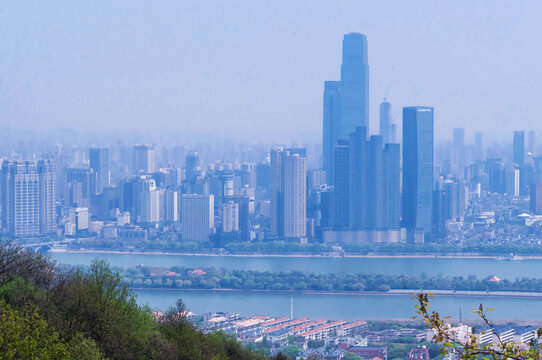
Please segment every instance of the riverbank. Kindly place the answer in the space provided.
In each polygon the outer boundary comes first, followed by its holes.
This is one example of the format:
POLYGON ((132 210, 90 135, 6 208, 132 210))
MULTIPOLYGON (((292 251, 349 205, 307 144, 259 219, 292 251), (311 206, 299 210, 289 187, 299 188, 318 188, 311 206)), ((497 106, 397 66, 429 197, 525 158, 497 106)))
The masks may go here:
MULTIPOLYGON (((407 254, 403 253, 393 254, 378 253, 360 254, 343 254, 339 255, 329 254, 283 254, 261 253, 244 253, 240 254, 222 253, 211 253, 201 252, 197 253, 189 252, 174 252, 152 251, 128 251, 106 250, 83 249, 79 250, 59 249, 52 248, 47 252, 52 253, 94 254, 140 255, 177 256, 212 257, 263 258, 261 257, 278 258, 375 258, 420 259, 477 259, 499 259, 503 255, 485 255, 474 253, 463 253, 459 254, 441 253, 417 253, 407 254)), ((542 255, 521 255, 522 259, 542 260, 542 255)))
MULTIPOLYGON (((185 288, 181 289, 171 288, 142 288, 134 287, 133 290, 138 291, 167 291, 165 292, 175 291, 207 293, 234 293, 277 294, 292 294, 315 295, 343 295, 374 296, 405 296, 412 297, 421 292, 416 290, 401 290, 379 291, 326 291, 304 290, 262 290, 228 289, 224 288, 204 289, 189 289, 185 288)), ((459 291, 437 290, 424 290, 423 293, 429 293, 436 297, 479 297, 502 298, 525 298, 538 299, 542 298, 542 292, 516 292, 496 291, 492 292, 480 291, 459 291)))

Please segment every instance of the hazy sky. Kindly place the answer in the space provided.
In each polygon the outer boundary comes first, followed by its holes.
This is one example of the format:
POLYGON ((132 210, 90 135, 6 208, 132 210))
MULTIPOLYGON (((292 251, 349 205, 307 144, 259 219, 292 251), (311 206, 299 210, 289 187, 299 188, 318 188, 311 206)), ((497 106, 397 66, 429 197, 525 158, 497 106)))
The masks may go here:
POLYGON ((437 136, 443 140, 451 138, 452 127, 467 127, 467 141, 472 141, 474 131, 481 130, 499 140, 511 140, 513 129, 534 129, 542 133, 539 117, 542 93, 542 1, 472 1, 295 1, 24 1, 0 1, 0 125, 29 129, 70 128, 81 130, 119 131, 127 128, 153 132, 178 132, 184 135, 209 133, 256 141, 319 141, 321 136, 323 81, 339 79, 342 38, 346 32, 360 32, 368 35, 370 74, 370 112, 372 131, 377 130, 378 104, 385 95, 391 100, 395 121, 400 122, 400 107, 407 105, 435 106, 435 125, 437 136))

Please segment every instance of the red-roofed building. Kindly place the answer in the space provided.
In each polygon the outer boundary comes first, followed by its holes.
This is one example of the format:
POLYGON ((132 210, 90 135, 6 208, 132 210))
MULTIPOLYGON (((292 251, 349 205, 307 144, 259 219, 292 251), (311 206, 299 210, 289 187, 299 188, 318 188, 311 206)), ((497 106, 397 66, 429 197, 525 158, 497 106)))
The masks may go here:
POLYGON ((285 318, 287 317, 283 318, 275 319, 264 322, 261 326, 264 329, 275 326, 282 323, 289 321, 289 318, 285 318))
POLYGON ((323 340, 330 332, 335 330, 339 327, 347 323, 347 322, 343 320, 340 320, 321 325, 311 330, 296 335, 305 339, 303 340, 323 340))
POLYGON ((195 275, 199 275, 201 276, 206 274, 206 272, 200 269, 196 269, 188 272, 190 273, 188 274, 195 275))
POLYGON ((359 335, 363 336, 367 335, 369 331, 367 322, 362 320, 363 321, 359 321, 352 323, 346 324, 339 327, 336 332, 338 337, 339 336, 348 336, 359 335))
POLYGON ((387 347, 376 347, 354 346, 350 346, 347 344, 340 344, 339 347, 347 351, 352 353, 365 359, 374 359, 378 358, 383 360, 387 360, 387 347))

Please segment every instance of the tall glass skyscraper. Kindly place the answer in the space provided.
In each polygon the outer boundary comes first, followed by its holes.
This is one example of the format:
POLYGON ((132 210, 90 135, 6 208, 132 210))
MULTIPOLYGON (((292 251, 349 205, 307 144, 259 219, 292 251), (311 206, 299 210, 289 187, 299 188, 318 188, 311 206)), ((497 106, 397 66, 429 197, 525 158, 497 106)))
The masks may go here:
POLYGON ((515 131, 514 133, 513 148, 513 159, 514 163, 520 166, 520 167, 524 165, 525 159, 525 135, 524 131, 515 131))
POLYGON ((368 128, 369 122, 369 72, 367 39, 365 35, 357 33, 349 33, 344 36, 341 71, 341 81, 325 81, 324 98, 323 125, 323 167, 326 171, 328 184, 333 184, 333 166, 334 148, 338 140, 348 140, 350 134, 354 132, 357 126, 364 126, 368 128))
POLYGON ((430 237, 432 229, 433 181, 434 124, 434 109, 430 107, 415 106, 403 108, 403 190, 402 213, 403 225, 412 235, 415 230, 423 231, 425 237, 430 237))
POLYGON ((105 148, 89 148, 89 154, 90 168, 94 170, 97 174, 97 179, 96 190, 98 193, 102 193, 104 188, 110 187, 110 177, 109 154, 109 149, 105 148))
POLYGON ((380 111, 379 126, 380 134, 382 137, 383 144, 392 143, 392 133, 391 110, 391 103, 385 100, 380 104, 380 111))

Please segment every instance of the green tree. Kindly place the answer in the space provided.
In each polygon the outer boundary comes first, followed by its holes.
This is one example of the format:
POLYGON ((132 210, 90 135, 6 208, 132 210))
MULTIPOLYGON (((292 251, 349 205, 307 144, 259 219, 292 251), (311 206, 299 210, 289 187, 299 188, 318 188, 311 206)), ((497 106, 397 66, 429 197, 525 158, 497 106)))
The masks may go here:
POLYGON ((87 338, 81 333, 77 333, 71 340, 68 345, 67 350, 70 359, 75 360, 100 360, 104 359, 101 353, 94 340, 87 338))
POLYGON ((364 359, 352 353, 348 352, 347 352, 342 359, 345 360, 361 360, 364 359))
POLYGON ((46 321, 41 318, 36 308, 29 306, 22 312, 17 311, 0 299, 0 359, 44 359, 48 360, 65 359, 68 357, 66 344, 60 339, 59 334, 47 325, 46 321))
POLYGON ((147 345, 148 338, 155 329, 157 324, 152 318, 150 310, 141 308, 136 302, 135 296, 122 281, 119 274, 111 269, 108 263, 104 260, 94 260, 90 268, 86 273, 78 271, 63 278, 58 283, 51 291, 51 304, 46 310, 51 323, 60 331, 62 336, 69 341, 71 337, 80 332, 86 334, 93 339, 106 357, 113 359, 135 359, 144 358, 143 352, 147 345))
POLYGON ((290 345, 281 350, 281 353, 291 358, 295 359, 302 351, 299 347, 292 345, 290 345))

